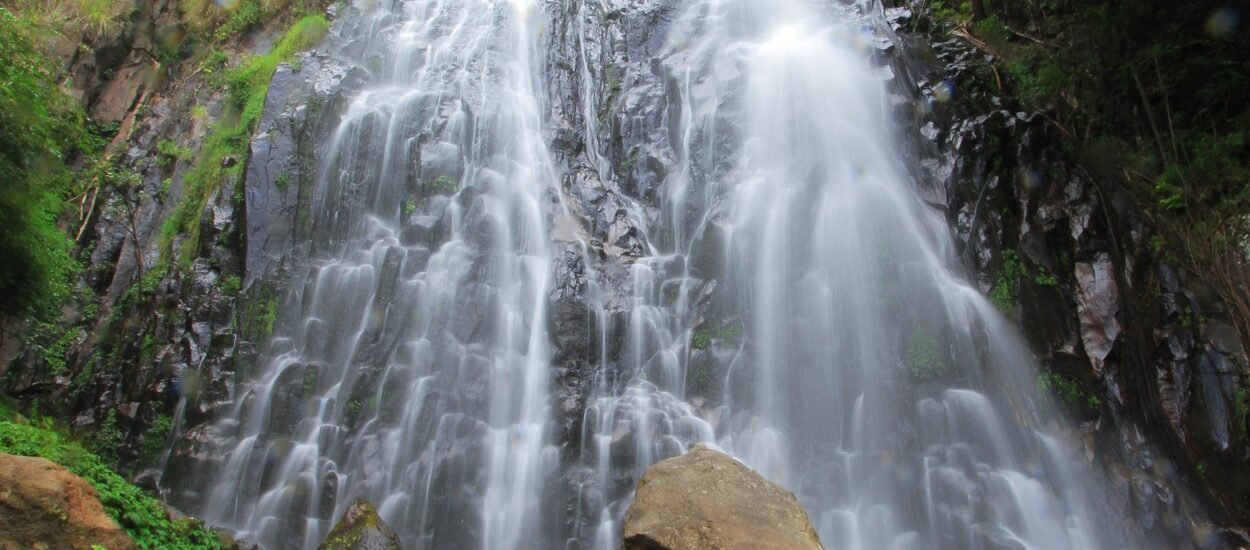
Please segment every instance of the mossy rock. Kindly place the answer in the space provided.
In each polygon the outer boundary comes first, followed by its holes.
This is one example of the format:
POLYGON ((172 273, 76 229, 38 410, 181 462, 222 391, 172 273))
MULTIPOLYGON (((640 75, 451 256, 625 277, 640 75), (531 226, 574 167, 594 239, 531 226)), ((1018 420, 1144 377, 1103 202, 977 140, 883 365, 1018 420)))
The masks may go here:
POLYGON ((381 519, 373 504, 363 499, 357 499, 349 508, 318 548, 320 550, 403 550, 398 537, 381 519))

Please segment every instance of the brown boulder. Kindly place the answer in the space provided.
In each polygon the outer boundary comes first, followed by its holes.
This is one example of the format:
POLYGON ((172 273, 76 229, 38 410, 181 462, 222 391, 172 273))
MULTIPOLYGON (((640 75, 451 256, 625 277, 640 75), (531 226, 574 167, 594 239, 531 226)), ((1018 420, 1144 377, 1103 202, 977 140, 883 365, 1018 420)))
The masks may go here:
POLYGON ((0 453, 0 549, 58 549, 91 550, 93 545, 103 546, 109 550, 128 550, 138 548, 125 532, 106 514, 95 491, 85 480, 62 467, 43 458, 23 457, 0 453))
POLYGON ((767 480, 732 457, 699 445, 685 455, 662 461, 652 466, 639 481, 635 498, 626 514, 624 525, 624 550, 813 550, 823 548, 805 512, 791 492, 767 480))

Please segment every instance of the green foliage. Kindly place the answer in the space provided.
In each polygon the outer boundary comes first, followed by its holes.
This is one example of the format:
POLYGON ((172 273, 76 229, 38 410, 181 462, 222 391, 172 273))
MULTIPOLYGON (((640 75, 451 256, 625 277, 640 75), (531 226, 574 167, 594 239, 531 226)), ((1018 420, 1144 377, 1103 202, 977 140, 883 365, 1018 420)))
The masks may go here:
POLYGON ((194 153, 189 149, 178 145, 176 141, 169 139, 164 139, 157 143, 158 164, 163 167, 168 167, 180 160, 185 160, 191 158, 194 153))
POLYGON ((152 464, 163 453, 166 443, 173 428, 173 421, 170 416, 162 414, 157 416, 150 427, 143 432, 143 436, 141 452, 141 459, 144 464, 152 464))
POLYGON ((64 94, 47 72, 50 63, 35 51, 30 35, 32 26, 0 6, 0 258, 0 317, 35 314, 55 315, 61 303, 71 295, 76 266, 70 255, 72 244, 56 223, 64 208, 64 199, 74 191, 73 173, 65 166, 73 151, 89 137, 83 131, 85 117, 75 103, 64 94))
POLYGON ((1058 278, 1054 275, 1043 271, 1038 273, 1034 278, 1037 285, 1051 287, 1058 285, 1058 278))
POLYGON ((256 26, 260 23, 262 16, 260 5, 257 0, 242 0, 231 12, 226 22, 214 32, 214 36, 219 40, 226 40, 256 26))
POLYGON ((402 216, 406 218, 414 213, 416 209, 416 201, 410 197, 406 199, 401 208, 402 216))
POLYGON ((219 285, 219 287, 222 293, 228 296, 237 296, 241 289, 242 285, 240 277, 236 275, 230 275, 221 278, 219 285))
POLYGON ((347 403, 346 408, 346 412, 350 415, 354 416, 358 414, 362 409, 364 405, 359 399, 353 399, 347 403))
POLYGON ((1004 250, 1002 254, 1002 263, 999 268, 995 284, 990 293, 990 300, 1001 312, 1010 313, 1014 308, 1018 298, 1019 284, 1020 279, 1026 275, 1026 270, 1024 265, 1019 259, 1016 253, 1010 250, 1004 250))
POLYGON ((280 190, 285 190, 289 186, 290 182, 290 175, 284 172, 276 178, 275 183, 276 187, 280 190))
POLYGON ((124 435, 118 425, 116 414, 115 410, 110 410, 105 419, 92 435, 91 448, 98 456, 105 458, 110 466, 116 467, 118 459, 116 452, 124 440, 124 435))
POLYGON ((304 396, 311 396, 316 389, 319 374, 319 370, 315 368, 310 367, 305 370, 304 376, 302 381, 303 393, 304 396))
POLYGON ((48 426, 38 427, 5 419, 0 422, 0 452, 24 456, 42 457, 63 466, 83 478, 96 490, 107 514, 121 525, 139 547, 148 550, 181 549, 191 550, 220 548, 220 544, 215 534, 198 522, 187 520, 172 521, 159 501, 145 494, 137 487, 128 483, 110 468, 99 456, 64 438, 48 426))
POLYGON ((1250 166, 1245 159, 1250 158, 1250 131, 1242 130, 1221 136, 1197 135, 1185 148, 1189 161, 1184 163, 1174 162, 1168 164, 1156 182, 1155 187, 1160 206, 1169 211, 1183 211, 1191 205, 1204 208, 1215 207, 1221 211, 1246 212, 1250 204, 1250 166))
POLYGON ((458 184, 453 180, 446 176, 439 176, 434 180, 425 184, 425 189, 428 193, 450 195, 455 193, 458 189, 458 184))
POLYGON ((230 111, 215 124, 204 141, 201 155, 196 166, 185 175, 183 199, 165 221, 159 238, 163 262, 177 261, 187 266, 198 254, 200 214, 208 201, 228 179, 240 177, 245 166, 251 134, 261 117, 270 80, 278 64, 319 41, 328 30, 329 22, 321 14, 302 18, 289 29, 269 53, 251 56, 239 66, 225 71, 230 111), (181 237, 180 245, 175 243, 181 237))
POLYGON ((908 340, 906 362, 909 370, 913 377, 919 380, 930 380, 943 376, 949 371, 950 367, 943 354, 939 340, 922 326, 916 326, 908 340))
POLYGON ((1096 407, 1101 404, 1101 400, 1095 395, 1086 391, 1082 386, 1073 380, 1050 371, 1040 372, 1037 379, 1037 387, 1040 392, 1047 393, 1052 392, 1061 398, 1064 402, 1073 407, 1084 405, 1091 407, 1096 407))
POLYGON ((742 329, 740 325, 734 324, 726 324, 716 328, 705 328, 695 331, 692 336, 691 345, 693 349, 707 349, 710 345, 713 339, 719 339, 729 341, 735 341, 740 339, 742 335, 742 329))

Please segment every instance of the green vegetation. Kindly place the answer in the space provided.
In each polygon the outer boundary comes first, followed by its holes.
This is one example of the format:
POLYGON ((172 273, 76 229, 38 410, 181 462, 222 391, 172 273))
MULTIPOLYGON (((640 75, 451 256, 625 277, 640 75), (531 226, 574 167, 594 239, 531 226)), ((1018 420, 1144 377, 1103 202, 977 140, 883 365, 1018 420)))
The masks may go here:
POLYGON ((401 210, 402 216, 406 218, 415 212, 417 204, 413 198, 409 197, 403 204, 401 210))
POLYGON ((990 300, 1002 313, 1010 313, 1014 308, 1018 298, 1020 279, 1027 274, 1026 268, 1014 251, 1004 250, 1002 254, 1002 261, 997 274, 995 284, 990 293, 990 300))
POLYGON ((303 17, 293 25, 269 53, 248 58, 239 66, 225 71, 230 110, 215 124, 204 141, 201 155, 196 165, 185 177, 183 199, 166 220, 160 236, 163 263, 173 260, 186 265, 198 255, 200 213, 209 200, 227 181, 240 177, 246 164, 250 137, 261 117, 270 79, 279 64, 321 40, 330 24, 321 14, 303 17))
POLYGON ((154 463, 165 449, 166 443, 173 428, 173 421, 170 416, 162 414, 156 417, 150 427, 144 431, 141 450, 141 463, 146 465, 154 463))
POLYGON ((42 457, 63 466, 87 480, 97 492, 107 514, 119 523, 138 546, 146 550, 183 549, 213 549, 221 547, 217 537, 200 523, 190 520, 173 521, 168 516, 160 502, 144 493, 137 487, 128 483, 116 473, 98 456, 55 432, 50 424, 44 423, 40 426, 10 420, 13 416, 11 412, 6 412, 4 420, 0 420, 0 452, 24 456, 42 457))
POLYGON ((449 195, 454 194, 458 189, 458 184, 448 176, 440 176, 432 181, 426 183, 424 187, 427 193, 449 195))
POLYGON ((224 295, 228 296, 237 296, 242 288, 242 282, 240 277, 236 275, 229 275, 221 278, 219 284, 219 288, 224 295))
POLYGON ((719 339, 729 341, 735 341, 741 338, 742 334, 742 326, 735 324, 727 324, 714 328, 705 328, 696 330, 692 336, 691 345, 694 349, 707 349, 710 345, 713 339, 719 339))
POLYGON ((219 40, 225 40, 257 26, 261 21, 262 15, 260 5, 257 0, 242 0, 230 13, 226 22, 215 31, 214 36, 219 40))
POLYGON ((1084 405, 1091 407, 1096 407, 1102 403, 1099 397, 1087 391, 1074 380, 1049 371, 1043 371, 1037 377, 1037 387, 1040 392, 1047 393, 1053 392, 1072 408, 1084 405))
POLYGON ((193 157, 193 152, 187 148, 180 146, 174 140, 168 139, 164 139, 157 143, 158 164, 163 167, 167 167, 171 166, 180 160, 185 160, 193 157))
POLYGON ((1150 246, 1162 258, 1210 284, 1226 302, 1246 344, 1250 345, 1250 281, 1247 253, 1250 245, 1250 104, 1250 32, 1246 32, 1244 11, 1222 0, 1203 0, 1179 3, 1162 0, 934 0, 930 14, 976 47, 993 54, 998 63, 992 74, 975 77, 981 85, 1018 98, 1028 106, 1043 112, 1051 127, 1064 136, 1073 156, 1092 172, 1103 189, 1125 189, 1159 234, 1151 237, 1150 246))
POLYGON ((939 340, 922 326, 917 326, 908 340, 906 362, 909 370, 913 377, 919 380, 929 380, 943 376, 950 370, 949 364, 944 357, 939 340))
POLYGON ((47 72, 48 63, 34 48, 30 33, 33 26, 0 7, 0 180, 0 258, 0 312, 0 317, 56 314, 60 304, 70 297, 78 267, 70 255, 72 244, 58 224, 66 199, 77 191, 75 175, 67 166, 67 162, 79 148, 89 145, 90 134, 82 131, 85 120, 80 108, 63 93, 47 72))

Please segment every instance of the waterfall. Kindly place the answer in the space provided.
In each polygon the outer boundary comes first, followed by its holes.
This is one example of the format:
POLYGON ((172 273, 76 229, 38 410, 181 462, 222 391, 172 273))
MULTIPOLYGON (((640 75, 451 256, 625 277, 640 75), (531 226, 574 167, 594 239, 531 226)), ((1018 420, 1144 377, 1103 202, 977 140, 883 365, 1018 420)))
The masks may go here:
POLYGON ((409 544, 456 546, 458 537, 479 540, 482 547, 505 548, 537 534, 542 476, 556 464, 547 431, 549 353, 544 319, 550 266, 544 210, 558 177, 544 142, 539 77, 534 70, 535 30, 542 25, 542 13, 531 2, 431 0, 397 3, 393 9, 361 9, 358 22, 340 40, 345 55, 356 55, 371 71, 369 86, 352 98, 320 161, 314 199, 314 235, 310 265, 283 306, 296 320, 272 338, 268 360, 255 380, 242 384, 236 408, 222 423, 236 442, 208 485, 205 519, 254 535, 267 548, 313 548, 356 496, 372 499, 409 544), (456 494, 478 495, 471 511, 456 494))
POLYGON ((924 203, 903 151, 910 128, 899 125, 882 7, 873 0, 409 0, 376 3, 359 0, 339 14, 327 54, 368 75, 339 113, 336 130, 321 138, 306 257, 289 281, 277 329, 249 377, 241 371, 232 410, 219 413, 220 463, 190 484, 200 488, 194 509, 208 521, 253 536, 267 548, 314 548, 355 497, 367 497, 412 548, 616 548, 634 484, 649 465, 703 442, 717 446, 796 493, 828 548, 1093 548, 1103 546, 1084 517, 1090 491, 1062 442, 1043 426, 1064 422, 1036 392, 1031 355, 1007 320, 963 277, 944 215, 924 203), (555 296, 580 296, 590 342, 576 359, 587 369, 583 398, 556 402, 555 296), (570 430, 558 433, 556 416, 568 413, 570 430), (578 265, 576 285, 559 265, 578 265))

